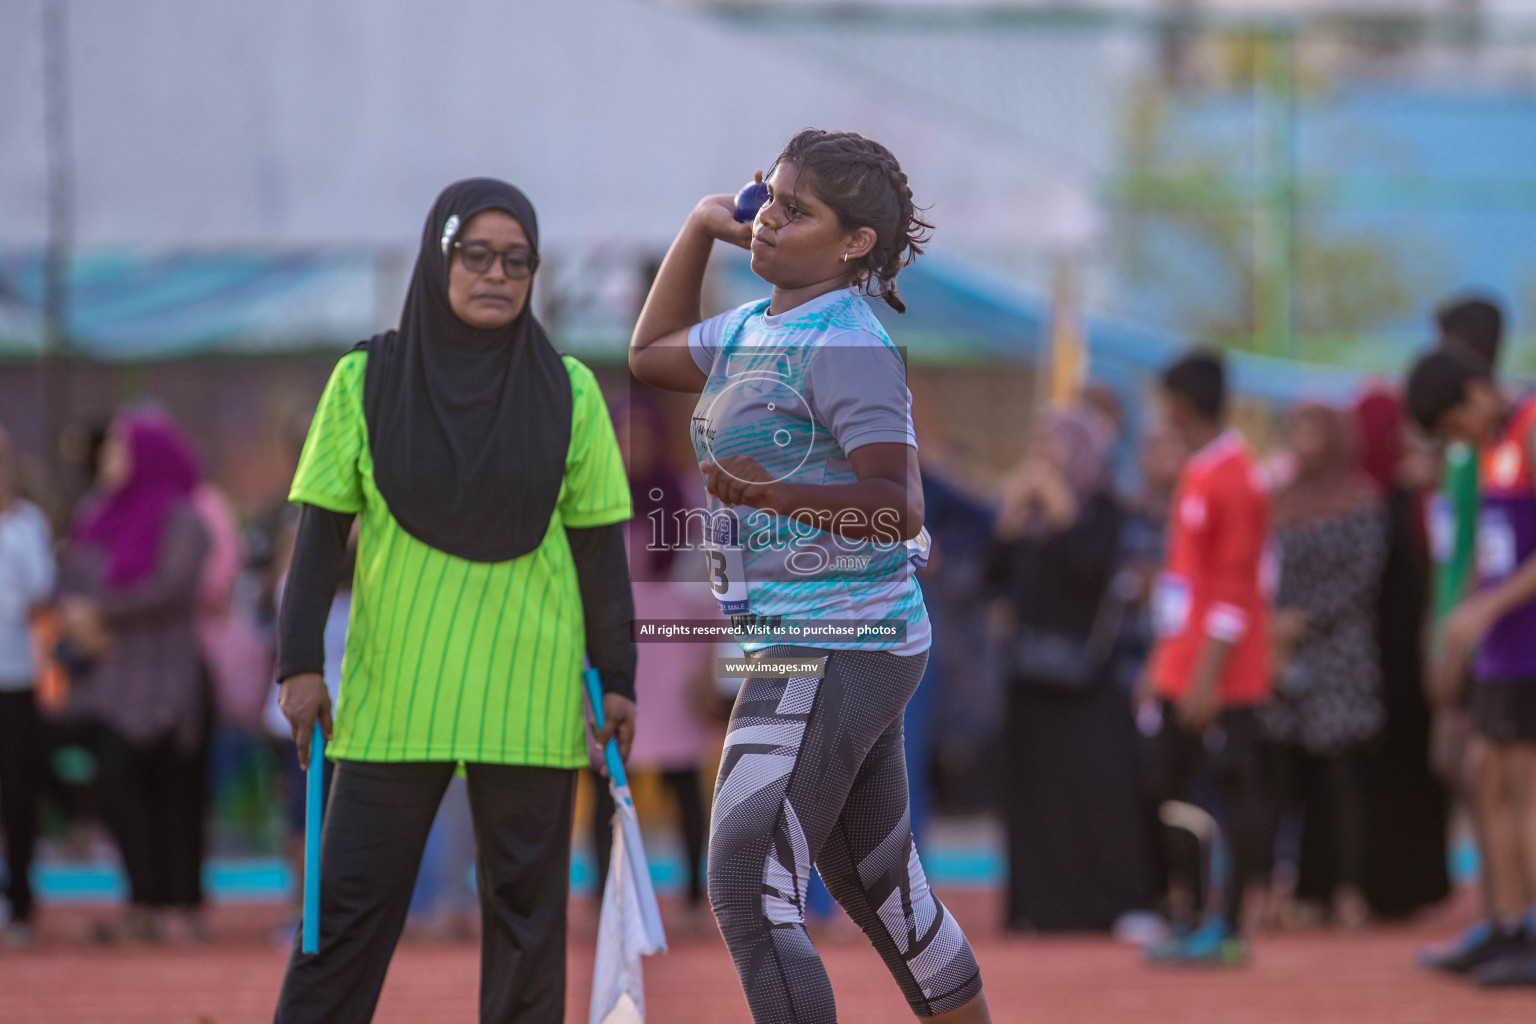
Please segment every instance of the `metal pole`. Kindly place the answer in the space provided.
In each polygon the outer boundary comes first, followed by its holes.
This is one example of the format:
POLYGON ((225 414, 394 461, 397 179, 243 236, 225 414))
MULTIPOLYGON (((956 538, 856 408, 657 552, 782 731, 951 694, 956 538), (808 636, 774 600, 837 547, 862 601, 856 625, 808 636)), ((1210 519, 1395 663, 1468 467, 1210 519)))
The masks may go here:
POLYGON ((69 363, 69 307, 67 274, 74 227, 74 184, 70 129, 66 0, 45 0, 42 12, 43 88, 48 229, 43 272, 43 343, 41 377, 47 463, 56 484, 62 484, 60 438, 69 416, 70 396, 69 363))

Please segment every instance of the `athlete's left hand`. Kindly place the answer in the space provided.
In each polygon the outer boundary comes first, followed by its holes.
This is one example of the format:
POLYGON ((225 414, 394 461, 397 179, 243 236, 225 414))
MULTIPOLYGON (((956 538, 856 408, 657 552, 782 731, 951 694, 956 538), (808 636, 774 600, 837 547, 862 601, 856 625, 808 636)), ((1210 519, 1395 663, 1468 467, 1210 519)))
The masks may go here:
POLYGON ((1447 646, 1470 653, 1471 649, 1477 645, 1492 628, 1498 618, 1498 609, 1482 595, 1477 595, 1463 601, 1448 618, 1444 626, 1443 639, 1447 646))
POLYGON ((708 493, 728 505, 743 505, 783 513, 783 484, 774 478, 751 456, 735 455, 722 458, 717 462, 704 462, 699 465, 704 476, 708 493))
POLYGON ((617 737, 621 760, 627 764, 635 733, 636 705, 635 701, 615 693, 606 693, 603 700, 604 727, 596 734, 595 739, 599 750, 604 749, 609 739, 617 737))
POLYGON ((1473 651, 1497 620, 1497 610, 1484 596, 1476 595, 1463 601, 1447 618, 1442 628, 1441 639, 1441 658, 1437 671, 1436 690, 1446 700, 1458 690, 1473 651))

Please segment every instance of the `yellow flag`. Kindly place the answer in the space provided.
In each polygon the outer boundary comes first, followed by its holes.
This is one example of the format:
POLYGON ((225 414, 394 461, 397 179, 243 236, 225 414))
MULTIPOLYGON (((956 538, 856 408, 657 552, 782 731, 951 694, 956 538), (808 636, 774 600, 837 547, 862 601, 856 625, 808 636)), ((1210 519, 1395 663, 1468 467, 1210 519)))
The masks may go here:
POLYGON ((1053 280, 1051 329, 1048 359, 1048 402, 1054 406, 1070 405, 1078 400, 1086 380, 1088 359, 1087 344, 1076 299, 1071 259, 1063 256, 1057 263, 1053 280))

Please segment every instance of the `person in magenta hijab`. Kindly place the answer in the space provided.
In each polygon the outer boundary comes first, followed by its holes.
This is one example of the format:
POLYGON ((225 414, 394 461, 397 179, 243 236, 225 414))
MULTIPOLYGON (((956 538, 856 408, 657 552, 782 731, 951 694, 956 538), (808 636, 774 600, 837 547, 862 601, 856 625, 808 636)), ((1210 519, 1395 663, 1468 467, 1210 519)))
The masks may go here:
POLYGON ((130 412, 114 420, 101 456, 97 496, 74 529, 61 573, 60 610, 67 639, 78 653, 81 670, 71 692, 72 710, 99 724, 99 776, 107 822, 119 846, 130 889, 130 905, 122 923, 97 930, 102 940, 156 941, 168 926, 201 935, 203 816, 210 709, 208 685, 193 625, 202 566, 211 543, 191 500, 201 474, 191 447, 168 416, 152 412, 130 412))

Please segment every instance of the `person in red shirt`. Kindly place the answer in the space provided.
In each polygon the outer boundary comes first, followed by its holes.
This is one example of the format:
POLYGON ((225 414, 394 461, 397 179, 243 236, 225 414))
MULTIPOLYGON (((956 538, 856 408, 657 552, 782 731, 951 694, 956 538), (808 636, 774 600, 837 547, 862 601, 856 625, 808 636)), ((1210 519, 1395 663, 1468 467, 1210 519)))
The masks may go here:
POLYGON ((1214 353, 1196 350, 1164 371, 1162 389, 1169 424, 1194 453, 1182 471, 1174 498, 1166 562, 1153 596, 1153 614, 1158 636, 1148 671, 1155 733, 1151 769, 1153 791, 1168 838, 1170 870, 1176 874, 1183 851, 1177 836, 1192 831, 1208 840, 1215 830, 1199 824, 1211 820, 1191 804, 1196 777, 1208 772, 1215 780, 1231 861, 1221 911, 1192 931, 1150 948, 1153 960, 1240 964, 1247 956, 1240 932, 1243 891, 1264 860, 1254 707, 1269 697, 1269 615, 1263 583, 1269 505, 1252 455, 1240 434, 1226 425, 1226 393, 1224 365, 1214 353))

